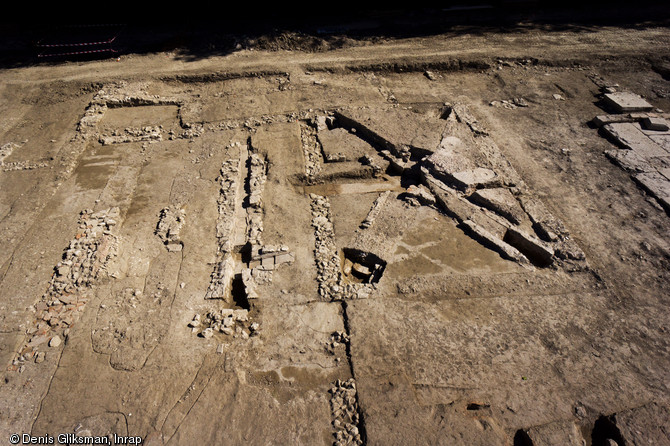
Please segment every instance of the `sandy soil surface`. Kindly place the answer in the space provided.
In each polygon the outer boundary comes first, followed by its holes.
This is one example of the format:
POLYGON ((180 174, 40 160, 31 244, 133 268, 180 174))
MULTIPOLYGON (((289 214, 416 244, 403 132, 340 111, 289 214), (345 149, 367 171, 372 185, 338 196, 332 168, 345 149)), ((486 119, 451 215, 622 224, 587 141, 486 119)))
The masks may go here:
POLYGON ((667 129, 654 134, 655 190, 604 154, 616 147, 591 120, 607 113, 634 123, 641 120, 603 109, 603 94, 620 90, 637 94, 653 106, 644 116, 670 120, 670 33, 666 27, 593 27, 581 29, 467 33, 391 39, 318 52, 252 46, 206 57, 192 57, 177 50, 1 69, 0 78, 0 230, 0 444, 10 444, 12 434, 74 445, 81 439, 161 445, 227 444, 670 445, 670 227, 667 129))

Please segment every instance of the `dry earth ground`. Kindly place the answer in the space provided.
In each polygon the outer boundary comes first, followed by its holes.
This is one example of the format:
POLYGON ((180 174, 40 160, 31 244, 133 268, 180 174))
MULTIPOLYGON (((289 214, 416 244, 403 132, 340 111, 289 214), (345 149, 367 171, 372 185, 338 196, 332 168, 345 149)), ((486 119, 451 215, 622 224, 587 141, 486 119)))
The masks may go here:
POLYGON ((245 51, 187 62, 177 53, 124 55, 117 59, 8 69, 0 71, 0 146, 7 148, 0 173, 0 355, 4 369, 0 392, 0 438, 4 445, 11 433, 141 436, 146 444, 535 444, 670 444, 670 346, 669 342, 670 220, 664 208, 603 154, 614 146, 588 123, 603 112, 598 102, 604 84, 641 95, 660 110, 670 110, 670 84, 650 63, 670 56, 670 34, 666 28, 594 28, 587 31, 543 31, 415 38, 319 53, 245 51), (525 250, 506 233, 486 241, 463 222, 476 221, 518 227, 538 240, 543 226, 522 209, 518 225, 461 195, 455 199, 419 173, 445 136, 463 141, 470 161, 499 175, 502 192, 527 203, 543 206, 557 238, 539 242, 551 248, 550 260, 525 250), (325 162, 327 134, 341 128, 334 141, 353 157, 341 162, 325 162), (217 284, 219 270, 230 288, 218 299, 204 299, 217 284), (406 158, 383 153, 393 141, 413 147, 406 158), (527 262, 513 260, 496 246, 517 246, 527 262), (208 313, 233 314, 241 316, 210 320, 208 313), (373 210, 370 226, 360 226, 373 210))

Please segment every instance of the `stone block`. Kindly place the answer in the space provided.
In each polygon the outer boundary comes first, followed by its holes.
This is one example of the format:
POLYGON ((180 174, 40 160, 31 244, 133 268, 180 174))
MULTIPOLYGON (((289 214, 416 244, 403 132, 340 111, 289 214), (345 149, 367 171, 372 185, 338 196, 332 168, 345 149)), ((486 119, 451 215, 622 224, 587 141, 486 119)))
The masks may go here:
POLYGON ((272 245, 265 245, 260 248, 260 253, 262 254, 273 253, 274 253, 279 250, 278 249, 276 246, 272 245))
POLYGON ((274 262, 276 266, 277 265, 285 263, 292 263, 294 260, 294 255, 291 253, 284 253, 279 255, 278 255, 274 258, 274 262))
POLYGON ((422 173, 423 179, 429 189, 436 197, 436 202, 446 214, 459 220, 459 221, 466 220, 476 211, 476 206, 464 200, 460 199, 456 191, 448 187, 434 177, 422 167, 422 173))
POLYGON ((543 425, 534 427, 527 430, 527 434, 534 446, 550 446, 554 445, 573 446, 582 446, 582 436, 577 425, 570 421, 559 421, 543 425))
POLYGON ((604 152, 607 157, 624 170, 635 173, 653 171, 654 169, 647 160, 635 151, 624 149, 615 149, 604 152))
MULTIPOLYGON (((670 155, 670 134, 659 134, 655 135, 651 134, 653 135, 648 135, 648 137, 662 148, 666 152, 665 155, 670 155)), ((656 155, 659 156, 664 156, 662 155, 656 155)))
POLYGON ((635 122, 635 119, 631 118, 630 115, 624 114, 610 114, 606 115, 601 115, 597 116, 590 122, 598 128, 608 124, 626 122, 635 122))
POLYGON ((633 150, 643 157, 664 156, 669 153, 660 145, 642 132, 641 127, 636 123, 614 123, 606 125, 601 128, 607 138, 619 146, 625 149, 633 150))
POLYGON ((248 310, 244 309, 234 309, 233 312, 232 316, 235 321, 241 322, 248 321, 248 310))
POLYGON ((529 259, 515 248, 492 234, 479 225, 470 220, 464 220, 462 224, 465 230, 474 238, 484 245, 496 251, 505 258, 518 262, 523 265, 530 265, 529 259))
POLYGON ((656 117, 647 117, 641 120, 642 127, 648 130, 661 131, 668 131, 669 129, 668 123, 665 119, 656 117))
POLYGON ((468 147, 458 137, 448 136, 441 140, 440 144, 436 151, 425 160, 425 165, 430 169, 433 174, 439 178, 443 176, 454 172, 472 169, 476 167, 472 161, 467 157, 468 147))
POLYGON ((509 228, 502 240, 515 248, 522 253, 535 264, 543 267, 551 265, 553 263, 554 251, 552 248, 540 240, 515 228, 509 228))
POLYGON ((662 174, 658 172, 645 172, 633 175, 633 179, 644 189, 658 200, 661 205, 665 208, 666 212, 670 212, 670 181, 662 174))
POLYGON ((630 92, 617 92, 613 93, 604 94, 604 103, 618 113, 649 111, 653 109, 652 105, 638 95, 630 92))
POLYGON ((477 167, 476 168, 458 172, 452 173, 453 182, 459 187, 466 189, 473 189, 483 187, 488 187, 500 184, 501 182, 500 177, 492 170, 487 168, 477 167))
POLYGON ((435 198, 425 186, 420 184, 421 185, 410 185, 406 192, 406 195, 416 198, 421 204, 430 205, 435 205, 435 198))
POLYGON ((353 263, 352 269, 359 274, 363 275, 368 276, 372 273, 368 267, 364 265, 357 263, 353 263))
POLYGON ((273 270, 275 265, 275 261, 274 257, 266 257, 261 260, 261 267, 266 270, 273 270))
POLYGON ((170 244, 166 244, 166 247, 169 252, 178 252, 182 251, 183 247, 182 243, 168 243, 170 244))
POLYGON ((525 213, 512 193, 506 188, 493 188, 491 189, 481 189, 474 192, 470 197, 473 202, 490 210, 504 217, 513 223, 520 224, 525 217, 525 213))

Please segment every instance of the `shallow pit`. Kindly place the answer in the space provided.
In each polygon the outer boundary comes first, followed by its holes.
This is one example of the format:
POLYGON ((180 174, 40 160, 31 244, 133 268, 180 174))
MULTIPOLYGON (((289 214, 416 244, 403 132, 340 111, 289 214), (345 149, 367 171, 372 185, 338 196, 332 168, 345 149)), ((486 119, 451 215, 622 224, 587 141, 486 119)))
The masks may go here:
POLYGON ((359 283, 378 283, 386 267, 386 262, 374 254, 361 250, 350 248, 344 248, 341 253, 341 262, 344 278, 350 282, 359 283))

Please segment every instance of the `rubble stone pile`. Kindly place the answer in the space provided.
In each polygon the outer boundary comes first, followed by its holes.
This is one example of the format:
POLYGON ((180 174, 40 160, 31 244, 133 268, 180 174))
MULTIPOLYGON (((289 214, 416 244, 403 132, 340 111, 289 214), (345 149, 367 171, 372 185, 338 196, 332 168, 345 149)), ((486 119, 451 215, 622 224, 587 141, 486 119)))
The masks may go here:
POLYGON ((0 147, 0 166, 4 166, 4 159, 8 157, 15 149, 19 147, 17 144, 9 142, 1 146, 0 147))
POLYGON ((346 346, 350 343, 350 338, 349 334, 343 331, 336 331, 331 334, 330 341, 327 345, 327 351, 332 354, 335 354, 335 350, 342 345, 346 346))
POLYGON ((321 161, 322 157, 320 144, 317 137, 315 128, 307 124, 303 124, 301 128, 301 138, 303 142, 303 149, 305 160, 305 171, 307 178, 313 178, 322 171, 321 161))
POLYGON ((99 142, 103 145, 121 144, 124 143, 146 141, 163 141, 162 130, 160 126, 147 126, 142 128, 126 128, 122 131, 112 131, 111 135, 103 134, 99 136, 99 142))
POLYGON ((330 402, 333 419, 333 426, 335 429, 335 440, 334 445, 340 446, 351 445, 362 445, 363 443, 359 429, 359 416, 355 380, 351 378, 345 381, 337 380, 334 386, 330 389, 331 397, 330 402))
POLYGON ((56 305, 60 303, 70 304, 74 298, 73 293, 92 284, 105 269, 110 258, 115 255, 118 241, 110 230, 116 225, 119 217, 119 207, 114 209, 94 212, 86 210, 81 213, 79 226, 80 230, 64 252, 63 260, 57 264, 50 287, 45 295, 48 305, 56 305))
POLYGON ((45 346, 58 347, 67 336, 70 327, 74 325, 89 299, 90 289, 105 272, 108 262, 117 254, 118 240, 111 230, 117 225, 120 214, 119 207, 95 212, 88 210, 82 211, 79 221, 79 230, 64 252, 62 260, 56 265, 49 287, 42 297, 41 301, 34 305, 36 319, 27 331, 28 341, 20 351, 13 365, 20 367, 22 363, 30 359, 40 362, 44 359, 44 353, 38 353, 45 346))
POLYGON ((240 185, 239 178, 239 161, 236 159, 232 159, 223 163, 220 172, 219 178, 220 188, 218 200, 217 235, 220 250, 226 252, 231 251, 230 238, 233 229, 236 204, 236 199, 240 185))
POLYGON ((212 337, 217 333, 221 333, 225 335, 247 339, 248 337, 257 333, 260 327, 258 323, 249 323, 249 319, 248 310, 242 309, 221 309, 207 312, 203 317, 197 313, 189 324, 193 332, 207 339, 212 337))
POLYGON ((49 164, 43 161, 37 162, 23 161, 5 162, 4 160, 11 155, 14 151, 20 147, 18 144, 10 142, 0 146, 0 166, 3 172, 23 170, 29 170, 47 167, 49 164))
POLYGON ((158 237, 162 240, 169 252, 170 251, 181 251, 182 247, 182 243, 179 237, 179 233, 185 222, 185 210, 174 206, 170 206, 161 210, 159 220, 155 232, 158 237))
POLYGON ((315 230, 315 258, 317 270, 320 296, 325 299, 331 299, 334 297, 333 293, 339 292, 339 284, 341 280, 341 263, 339 254, 336 246, 334 242, 334 229, 331 220, 330 201, 325 197, 314 194, 310 194, 312 215, 312 225, 315 230))
POLYGON ((262 199, 263 188, 267 178, 266 164, 264 159, 256 153, 251 153, 249 159, 249 189, 247 215, 247 241, 253 245, 262 245, 263 220, 262 199))
POLYGON ((218 244, 217 253, 218 262, 211 276, 210 283, 205 296, 206 299, 230 299, 230 290, 234 266, 232 255, 231 236, 233 230, 236 205, 236 199, 240 185, 239 178, 239 160, 232 159, 223 163, 219 174, 220 191, 218 202, 217 233, 218 244))

